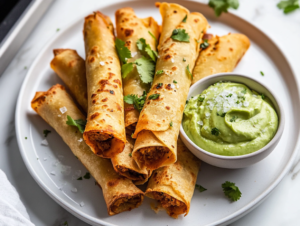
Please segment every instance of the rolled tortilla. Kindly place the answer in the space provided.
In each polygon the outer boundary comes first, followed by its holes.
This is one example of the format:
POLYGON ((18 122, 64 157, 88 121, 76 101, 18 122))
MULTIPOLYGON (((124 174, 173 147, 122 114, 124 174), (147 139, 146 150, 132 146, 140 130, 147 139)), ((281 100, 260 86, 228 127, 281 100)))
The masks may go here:
POLYGON ((199 43, 208 26, 207 21, 201 13, 191 13, 182 6, 175 4, 162 3, 160 6, 160 12, 163 18, 162 31, 158 48, 160 57, 157 61, 156 72, 163 69, 163 73, 154 77, 153 83, 144 106, 140 114, 138 123, 133 137, 137 138, 134 147, 133 156, 140 168, 147 168, 153 170, 176 162, 177 154, 177 141, 180 125, 185 104, 192 78, 187 71, 187 65, 192 72, 199 50, 199 43), (189 36, 189 42, 176 41, 171 38, 174 29, 184 29, 189 36), (157 99, 149 99, 149 96, 155 94, 161 94, 157 99), (186 23, 182 20, 187 16, 186 23))
POLYGON ((123 92, 121 78, 121 71, 120 62, 117 55, 115 47, 113 29, 112 24, 108 17, 103 15, 99 12, 94 13, 85 18, 84 28, 83 32, 84 36, 86 56, 86 69, 88 101, 88 110, 86 127, 83 136, 86 143, 92 150, 96 154, 105 158, 110 158, 123 151, 126 141, 124 119, 123 92))
POLYGON ((83 109, 86 113, 88 108, 87 93, 87 87, 85 66, 85 62, 78 54, 76 50, 68 49, 53 49, 54 57, 50 64, 51 67, 56 73, 63 81, 69 89, 76 100, 83 109))
MULTIPOLYGON (((151 49, 156 51, 156 40, 151 36, 149 32, 151 32, 157 40, 159 36, 159 27, 156 21, 151 17, 143 19, 138 18, 132 8, 126 7, 127 8, 122 8, 116 11, 115 15, 116 19, 116 29, 118 38, 125 42, 125 46, 131 51, 132 58, 128 59, 128 63, 134 61, 142 56, 141 52, 137 48, 137 44, 138 39, 143 38, 145 39, 146 43, 150 45, 151 49)), ((151 86, 142 82, 136 68, 134 68, 123 80, 124 96, 133 94, 136 95, 141 96, 144 91, 148 91, 151 86)), ((135 110, 133 105, 125 104, 125 127, 131 130, 131 133, 133 133, 139 116, 139 111, 135 110)))
POLYGON ((110 160, 99 157, 92 153, 89 147, 83 141, 83 137, 79 130, 74 126, 66 125, 67 115, 76 120, 80 119, 85 120, 85 117, 77 107, 62 85, 55 85, 46 92, 37 92, 31 103, 31 107, 50 125, 52 126, 70 148, 73 153, 83 164, 101 187, 107 207, 109 216, 138 207, 143 202, 143 192, 134 185, 131 180, 123 177, 116 173, 113 168, 110 160), (63 114, 61 113, 60 109, 65 107, 68 111, 63 114))
POLYGON ((190 204, 194 191, 198 173, 200 166, 200 160, 193 155, 185 146, 179 137, 178 142, 177 151, 178 157, 176 163, 158 169, 154 171, 152 176, 149 180, 147 188, 145 195, 149 197, 157 200, 162 207, 166 209, 167 213, 172 217, 177 218, 181 214, 185 214, 185 217, 188 213, 190 208, 190 204))
MULTIPOLYGON (((79 56, 77 54, 75 50, 63 50, 60 55, 55 56, 53 60, 56 70, 54 71, 64 72, 62 76, 66 76, 64 82, 68 86, 70 90, 74 90, 75 92, 74 96, 78 103, 81 100, 82 100, 82 105, 86 107, 88 103, 87 99, 81 99, 82 95, 79 95, 75 88, 77 85, 76 81, 80 81, 84 84, 86 84, 85 67, 85 61, 79 56), (69 72, 67 66, 65 69, 64 65, 68 65, 74 58, 78 58, 76 62, 81 62, 82 66, 78 67, 69 68, 70 70, 69 72)), ((147 181, 152 172, 145 169, 140 169, 137 165, 135 161, 129 154, 131 154, 133 149, 134 141, 130 136, 127 136, 127 141, 124 150, 120 153, 111 158, 114 169, 120 174, 134 181, 135 184, 143 184, 147 181)), ((81 87, 80 92, 85 93, 87 92, 87 87, 81 87)), ((57 53, 57 49, 53 51, 57 53)), ((87 108, 83 110, 87 112, 87 108)))
MULTIPOLYGON (((242 34, 230 34, 219 37, 219 36, 206 35, 208 39, 209 47, 200 51, 200 53, 195 65, 193 73, 194 77, 192 84, 193 84, 203 78, 213 74, 224 72, 232 72, 248 49, 250 44, 248 37, 242 34)), ((202 38, 205 39, 206 37, 202 38)))
POLYGON ((135 184, 139 185, 143 184, 148 181, 148 179, 151 175, 152 171, 145 169, 140 169, 132 157, 132 153, 134 142, 134 141, 131 137, 127 136, 127 138, 126 136, 127 142, 123 151, 123 152, 118 154, 111 159, 115 171, 124 176, 132 180, 135 184))

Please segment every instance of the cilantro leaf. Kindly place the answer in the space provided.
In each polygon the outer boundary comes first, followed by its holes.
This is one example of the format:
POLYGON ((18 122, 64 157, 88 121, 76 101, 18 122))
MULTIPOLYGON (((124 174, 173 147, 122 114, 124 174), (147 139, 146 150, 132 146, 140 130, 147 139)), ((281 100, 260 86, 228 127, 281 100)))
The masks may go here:
POLYGON ((226 182, 222 184, 223 191, 226 197, 227 196, 230 200, 235 201, 239 200, 242 194, 237 186, 234 185, 236 184, 228 181, 227 181, 226 182))
POLYGON ((230 122, 235 122, 237 118, 237 116, 233 116, 230 120, 230 122))
POLYGON ((145 42, 147 41, 143 38, 139 38, 141 39, 138 39, 136 43, 138 48, 142 53, 144 56, 148 56, 154 61, 156 61, 156 57, 157 53, 151 49, 150 45, 145 42))
POLYGON ((43 131, 44 137, 47 137, 50 132, 51 134, 51 131, 46 129, 46 130, 43 131))
POLYGON ((193 76, 191 72, 190 73, 189 65, 187 65, 186 69, 190 77, 193 79, 193 76))
POLYGON ((217 136, 218 136, 220 132, 218 128, 214 127, 211 131, 211 134, 217 136))
POLYGON ((121 68, 121 70, 122 78, 126 78, 126 77, 133 69, 133 63, 125 63, 127 64, 123 64, 121 68))
POLYGON ((173 127, 173 122, 171 121, 169 125, 171 126, 169 127, 173 127))
POLYGON ((174 29, 172 33, 172 36, 171 37, 173 40, 185 42, 189 42, 190 35, 189 37, 188 33, 186 33, 185 29, 174 29))
POLYGON ((83 180, 82 177, 80 177, 76 180, 83 180))
POLYGON ((124 96, 124 101, 129 104, 133 104, 135 109, 139 111, 139 113, 142 109, 144 105, 146 98, 146 92, 144 91, 142 96, 138 97, 138 95, 132 95, 134 94, 124 96))
POLYGON ((222 13, 223 12, 227 13, 229 8, 238 9, 239 5, 239 1, 237 0, 209 0, 209 1, 208 5, 215 10, 215 14, 218 18, 222 13))
POLYGON ((68 226, 69 226, 67 221, 66 221, 62 224, 68 226))
POLYGON ((187 18, 187 14, 182 21, 182 22, 186 23, 187 18))
POLYGON ((90 179, 91 176, 89 172, 87 172, 83 177, 86 179, 90 179))
POLYGON ((175 80, 173 80, 173 83, 177 84, 177 81, 175 80))
POLYGON ((158 98, 159 98, 160 94, 153 94, 148 97, 148 99, 149 99, 152 100, 150 99, 154 100, 158 98))
POLYGON ((205 96, 199 96, 198 99, 199 102, 203 102, 205 98, 205 96))
POLYGON ((129 156, 132 157, 132 153, 129 153, 129 156))
POLYGON ((264 100, 265 99, 265 95, 263 94, 261 94, 261 98, 264 100))
POLYGON ((148 32, 152 37, 152 38, 156 39, 155 40, 157 46, 158 41, 156 37, 149 31, 148 32))
POLYGON ((131 58, 131 51, 125 46, 125 42, 124 42, 120 39, 116 38, 115 43, 116 48, 119 58, 123 64, 126 64, 127 63, 127 59, 131 58))
POLYGON ((86 124, 87 121, 82 119, 75 120, 70 117, 72 116, 67 115, 67 119, 68 119, 66 122, 66 124, 72 126, 76 126, 82 134, 84 132, 86 124))
POLYGON ((164 71, 163 70, 159 70, 155 72, 157 73, 155 74, 159 75, 164 73, 164 71))
POLYGON ((152 61, 152 60, 145 58, 147 57, 142 56, 142 57, 136 60, 135 62, 137 69, 138 72, 143 83, 151 83, 153 80, 153 78, 155 70, 155 62, 152 61))
POLYGON ((200 44, 200 48, 203 49, 204 49, 208 48, 210 44, 209 44, 207 39, 205 39, 203 43, 200 44))
POLYGON ((196 184, 195 187, 195 188, 199 190, 200 193, 205 191, 208 190, 200 185, 196 184))
POLYGON ((263 77, 264 76, 264 72, 260 71, 260 73, 263 77))
POLYGON ((277 4, 277 6, 279 9, 283 9, 283 11, 286 15, 287 14, 299 8, 299 0, 288 0, 286 1, 282 1, 277 4))

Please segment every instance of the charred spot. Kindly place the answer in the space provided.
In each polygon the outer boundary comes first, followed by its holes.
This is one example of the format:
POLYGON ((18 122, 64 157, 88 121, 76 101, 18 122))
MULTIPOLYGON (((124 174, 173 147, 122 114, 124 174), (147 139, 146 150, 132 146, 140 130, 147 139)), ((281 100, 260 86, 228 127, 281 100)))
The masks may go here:
POLYGON ((114 95, 114 91, 112 90, 108 91, 110 92, 110 94, 114 95))
POLYGON ((107 183, 107 185, 110 187, 112 187, 116 186, 119 182, 119 180, 117 179, 113 180, 112 180, 107 183))
POLYGON ((122 108, 117 102, 116 105, 118 111, 122 111, 122 108))
POLYGON ((103 99, 102 98, 101 102, 105 102, 109 99, 107 97, 103 99))
POLYGON ((108 79, 110 79, 116 74, 109 72, 108 75, 109 75, 108 79))
POLYGON ((173 57, 169 54, 168 54, 163 58, 166 60, 168 60, 172 58, 173 57))
POLYGON ((171 84, 167 84, 166 86, 165 84, 165 88, 168 90, 172 90, 171 84))
POLYGON ((91 98, 93 98, 98 94, 93 94, 92 93, 91 98))
POLYGON ((170 107, 168 106, 164 107, 168 110, 170 110, 170 107))
POLYGON ((121 87, 121 81, 119 79, 116 79, 112 81, 120 85, 121 87))
POLYGON ((113 112, 115 110, 111 109, 110 108, 110 112, 113 112))
POLYGON ((176 15, 177 11, 176 10, 173 11, 176 15))
POLYGON ((95 57, 91 56, 93 57, 89 57, 89 62, 91 63, 95 61, 95 57))
POLYGON ((113 85, 114 88, 118 88, 118 86, 117 85, 113 85))
POLYGON ((96 100, 97 101, 95 98, 92 102, 94 104, 96 104, 96 100))
POLYGON ((108 56, 109 61, 110 60, 112 60, 114 59, 110 56, 108 56))
POLYGON ((128 39, 125 43, 125 46, 129 48, 130 50, 131 43, 130 39, 129 41, 128 39))
POLYGON ((94 46, 91 50, 90 52, 92 55, 96 53, 98 48, 97 46, 94 46))
POLYGON ((51 92, 54 94, 56 94, 56 91, 51 92))
POLYGON ((137 26, 139 24, 137 23, 130 23, 130 26, 137 26))
POLYGON ((126 37, 128 37, 132 35, 134 31, 133 29, 125 29, 125 31, 124 32, 126 37))
POLYGON ((69 62, 68 65, 69 67, 73 67, 76 63, 76 60, 73 60, 69 62))
POLYGON ((111 68, 108 68, 108 70, 111 70, 111 68))
POLYGON ((92 120, 99 116, 100 115, 97 111, 96 113, 92 114, 90 117, 91 121, 92 120))
POLYGON ((150 101, 148 101, 147 103, 149 106, 150 102, 150 101))
POLYGON ((230 51, 233 51, 233 48, 229 48, 230 51))
POLYGON ((159 83, 156 85, 156 89, 161 89, 163 87, 163 83, 159 83))
POLYGON ((194 19, 194 22, 197 23, 199 22, 199 19, 194 19))
POLYGON ((172 148, 175 148, 174 145, 171 145, 172 148))
POLYGON ((109 81, 106 79, 102 79, 99 81, 99 86, 100 84, 101 88, 104 88, 105 85, 110 85, 109 81))
POLYGON ((171 68, 173 71, 174 71, 178 68, 175 66, 171 68))
POLYGON ((121 27, 121 31, 125 30, 123 29, 125 28, 121 27))

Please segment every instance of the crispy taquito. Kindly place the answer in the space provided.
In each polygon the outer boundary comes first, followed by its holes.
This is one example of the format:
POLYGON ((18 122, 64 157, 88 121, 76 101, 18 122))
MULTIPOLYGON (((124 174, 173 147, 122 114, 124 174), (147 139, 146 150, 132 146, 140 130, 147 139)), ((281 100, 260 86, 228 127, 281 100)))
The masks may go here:
POLYGON ((208 47, 204 49, 201 49, 200 53, 195 65, 193 72, 193 77, 192 84, 193 84, 203 78, 213 74, 225 72, 232 72, 246 52, 250 46, 250 42, 247 36, 240 34, 230 34, 219 37, 220 36, 214 36, 206 33, 203 39, 207 39, 208 47))
POLYGON ((193 155, 185 146, 179 137, 178 141, 177 152, 178 157, 177 162, 172 164, 168 166, 162 167, 154 171, 153 174, 149 180, 147 189, 145 194, 149 197, 157 200, 161 206, 165 209, 170 216, 176 218, 181 214, 185 214, 185 217, 188 213, 190 208, 190 204, 194 191, 198 173, 200 166, 200 160, 193 155))
POLYGON ((78 54, 76 50, 68 49, 53 49, 54 57, 50 64, 51 67, 56 73, 63 81, 69 89, 71 93, 76 100, 86 113, 88 108, 87 93, 87 86, 86 77, 85 62, 78 54))
POLYGON ((208 25, 207 21, 203 15, 199 13, 191 13, 185 8, 176 4, 161 3, 159 6, 163 21, 162 26, 162 31, 158 47, 159 55, 156 66, 156 74, 154 78, 152 86, 148 94, 144 107, 140 114, 138 123, 133 137, 137 138, 134 147, 133 156, 140 168, 156 169, 176 162, 177 154, 177 142, 180 125, 185 104, 192 78, 190 71, 192 71, 198 55, 202 36, 206 31, 208 25))
MULTIPOLYGON (((142 52, 138 49, 137 45, 138 39, 144 39, 147 45, 148 43, 151 49, 155 51, 157 45, 156 40, 158 40, 159 34, 159 27, 156 21, 151 17, 143 19, 137 17, 133 9, 128 7, 122 8, 116 11, 115 15, 116 21, 116 25, 117 37, 123 41, 125 45, 131 52, 131 58, 128 59, 127 63, 133 62, 137 59, 142 58, 142 52)), ((144 92, 149 90, 150 84, 143 83, 138 72, 135 66, 132 71, 123 79, 123 84, 124 96, 129 95, 136 95, 141 96, 144 92)), ((134 105, 125 103, 125 127, 130 130, 130 135, 134 132, 136 124, 138 120, 139 116, 139 110, 135 109, 134 105)))
POLYGON ((119 59, 115 47, 113 26, 109 18, 98 12, 93 13, 85 18, 83 33, 84 37, 86 57, 86 72, 87 82, 88 104, 87 123, 83 137, 87 145, 89 145, 93 152, 98 155, 105 158, 110 158, 123 151, 126 141, 124 118, 123 92, 121 78, 121 68, 119 59))
POLYGON ((99 157, 93 153, 83 140, 82 134, 76 126, 71 126, 66 124, 69 115, 72 119, 77 120, 85 121, 85 117, 77 107, 68 93, 66 92, 64 87, 60 85, 55 85, 46 92, 37 92, 31 103, 31 107, 50 125, 52 126, 70 148, 73 153, 83 164, 95 179, 102 189, 102 190, 107 207, 109 216, 138 207, 143 202, 143 192, 134 185, 131 180, 121 176, 114 171, 110 160, 99 157), (63 115, 61 111, 62 108, 66 110, 66 111, 63 115))

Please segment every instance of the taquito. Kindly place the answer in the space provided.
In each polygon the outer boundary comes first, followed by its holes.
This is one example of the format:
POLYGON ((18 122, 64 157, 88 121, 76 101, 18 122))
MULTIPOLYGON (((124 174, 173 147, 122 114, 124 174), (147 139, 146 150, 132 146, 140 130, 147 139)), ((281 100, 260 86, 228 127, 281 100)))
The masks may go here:
MULTIPOLYGON (((115 15, 116 19, 116 29, 118 38, 125 42, 125 46, 131 51, 131 58, 128 59, 127 63, 133 62, 138 58, 142 57, 142 54, 137 47, 137 41, 142 38, 145 39, 146 43, 149 44, 152 50, 156 51, 156 40, 158 40, 159 34, 159 27, 156 21, 151 17, 143 19, 138 18, 132 8, 126 7, 127 8, 122 8, 116 11, 115 15), (154 36, 152 38, 151 34, 154 36)), ((138 72, 135 67, 123 80, 123 92, 124 96, 133 94, 134 95, 142 96, 144 91, 148 91, 151 85, 143 83, 138 72)), ((131 104, 124 103, 125 109, 125 127, 130 130, 130 135, 134 132, 136 124, 138 120, 139 115, 139 111, 131 104)))
POLYGON ((133 156, 140 168, 147 168, 153 170, 176 162, 177 154, 176 148, 180 125, 184 108, 192 77, 188 70, 192 71, 199 51, 202 36, 206 31, 208 25, 207 21, 203 15, 199 13, 191 13, 185 8, 176 4, 161 3, 159 7, 163 19, 162 28, 158 49, 159 53, 159 58, 156 65, 156 74, 154 78, 152 86, 148 94, 144 107, 140 114, 133 138, 137 138, 134 147, 133 156), (178 41, 175 36, 180 32, 185 38, 188 33, 188 41, 178 41))
POLYGON ((203 78, 213 74, 224 72, 232 72, 248 49, 250 44, 248 37, 242 34, 230 34, 219 37, 206 34, 203 39, 207 38, 209 45, 207 48, 200 50, 200 53, 195 65, 193 72, 194 79, 192 80, 192 84, 193 84, 203 78))
POLYGON ((82 134, 77 127, 68 125, 66 123, 68 115, 75 120, 85 120, 85 117, 77 107, 62 85, 55 85, 46 92, 37 92, 31 103, 31 107, 50 125, 52 126, 70 148, 73 153, 83 164, 95 179, 102 189, 102 190, 107 207, 109 216, 138 207, 143 202, 143 192, 134 185, 131 180, 128 179, 121 176, 115 172, 109 159, 105 159, 95 155, 85 143, 82 134), (63 115, 59 109, 63 108, 67 110, 63 115))
POLYGON ((83 33, 84 37, 86 57, 86 72, 87 82, 88 104, 87 123, 83 136, 86 143, 92 150, 96 154, 105 158, 110 158, 123 151, 126 141, 124 118, 123 89, 122 90, 121 71, 120 62, 115 47, 113 29, 110 19, 99 12, 95 12, 94 14, 90 15, 85 18, 83 33))
POLYGON ((181 214, 185 214, 185 217, 188 213, 190 208, 190 204, 194 191, 198 173, 200 166, 200 160, 193 155, 185 146, 179 137, 178 142, 177 151, 178 157, 176 163, 158 169, 154 171, 152 176, 149 180, 147 188, 145 195, 149 197, 157 200, 162 207, 166 209, 167 213, 172 217, 177 218, 181 214))
POLYGON ((68 49, 53 49, 54 57, 50 64, 51 67, 56 73, 63 81, 69 89, 71 93, 75 98, 78 103, 83 109, 86 113, 88 108, 87 93, 87 87, 85 66, 85 62, 78 54, 76 50, 68 49))
MULTIPOLYGON (((61 54, 55 56, 52 62, 55 62, 56 71, 64 71, 63 76, 66 77, 64 81, 67 87, 71 90, 76 90, 75 88, 77 85, 76 81, 80 81, 84 84, 86 84, 85 67, 85 61, 79 56, 75 50, 71 50, 63 50, 61 54), (80 62, 81 67, 74 67, 69 71, 63 66, 68 64, 75 58, 77 58, 76 62, 80 62)), ((134 181, 135 184, 144 184, 148 179, 152 172, 145 169, 140 169, 131 155, 133 149, 134 141, 130 136, 127 136, 127 142, 123 151, 111 158, 114 169, 120 174, 134 181)), ((82 100, 82 105, 88 106, 88 103, 87 99, 81 99, 82 95, 74 95, 78 103, 82 100)), ((87 93, 87 87, 80 86, 81 93, 87 93)), ((53 51, 57 53, 57 49, 53 51)), ((87 108, 83 109, 87 112, 87 108)), ((77 91, 76 94, 80 94, 77 91)))

